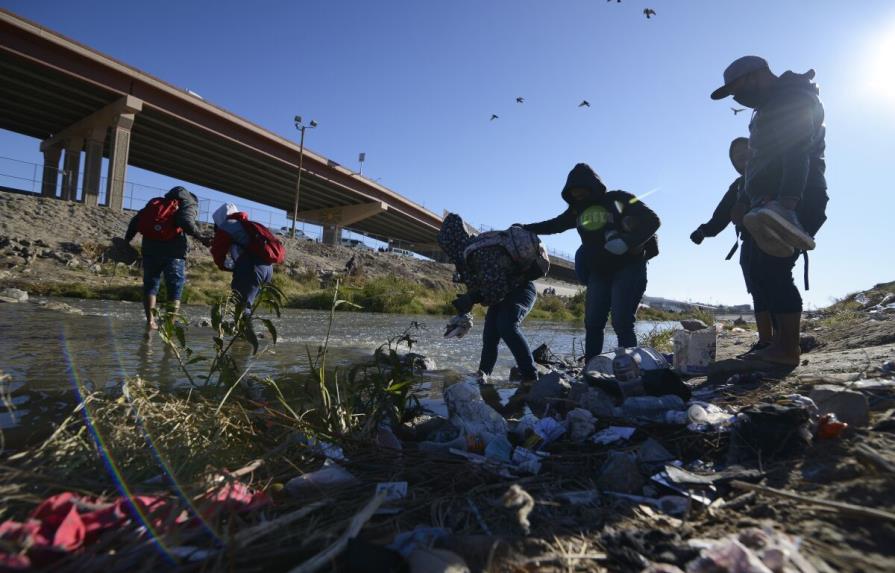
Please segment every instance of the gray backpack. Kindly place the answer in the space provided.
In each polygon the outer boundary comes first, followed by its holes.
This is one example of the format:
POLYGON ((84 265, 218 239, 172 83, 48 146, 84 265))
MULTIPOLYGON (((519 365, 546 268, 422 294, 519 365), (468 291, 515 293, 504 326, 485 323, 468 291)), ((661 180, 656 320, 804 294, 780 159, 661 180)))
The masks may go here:
POLYGON ((529 281, 547 276, 550 264, 549 256, 545 247, 537 235, 519 226, 513 226, 505 230, 484 232, 473 238, 471 243, 464 250, 464 259, 468 261, 472 253, 484 247, 497 246, 503 247, 529 281))

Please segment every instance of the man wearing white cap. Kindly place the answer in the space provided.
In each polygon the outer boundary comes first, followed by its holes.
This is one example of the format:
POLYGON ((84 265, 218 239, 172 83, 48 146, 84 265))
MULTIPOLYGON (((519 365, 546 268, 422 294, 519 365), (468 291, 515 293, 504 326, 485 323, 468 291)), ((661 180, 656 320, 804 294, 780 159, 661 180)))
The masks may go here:
MULTIPOLYGON (((799 340, 802 300, 791 273, 798 255, 815 248, 814 236, 826 219, 825 142, 824 109, 818 97, 818 87, 812 81, 814 70, 799 74, 788 71, 779 76, 772 73, 766 61, 758 56, 745 56, 734 61, 724 72, 724 85, 713 92, 711 98, 717 100, 730 96, 740 104, 755 110, 750 124, 749 157, 742 190, 732 214, 733 221, 744 225, 749 232, 742 248, 750 250, 748 257, 755 296, 763 300, 772 315, 775 330, 771 346, 750 354, 746 358, 775 366, 796 367, 800 364, 799 340)), ((807 258, 806 254, 806 285, 807 289, 807 258)))

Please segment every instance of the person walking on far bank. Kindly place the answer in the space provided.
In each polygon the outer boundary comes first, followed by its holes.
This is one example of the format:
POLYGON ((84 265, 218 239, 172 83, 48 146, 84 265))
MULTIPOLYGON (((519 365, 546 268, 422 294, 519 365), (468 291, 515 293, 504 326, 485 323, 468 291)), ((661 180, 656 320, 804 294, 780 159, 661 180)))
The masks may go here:
POLYGON ((183 187, 175 186, 165 196, 151 199, 131 220, 123 240, 128 245, 139 231, 142 236, 144 310, 148 327, 155 330, 158 326, 152 312, 156 306, 162 275, 164 276, 169 304, 175 312, 179 309, 182 293, 186 280, 186 258, 189 248, 187 235, 192 236, 207 246, 211 240, 200 233, 198 225, 198 202, 196 196, 183 187))
POLYGON ((743 225, 749 231, 743 249, 748 249, 749 275, 754 296, 761 300, 771 314, 775 330, 771 345, 743 357, 768 365, 795 368, 800 364, 800 326, 802 299, 793 279, 794 264, 800 253, 805 253, 805 280, 807 289, 807 251, 815 247, 814 237, 826 219, 825 140, 824 109, 819 98, 813 69, 801 75, 788 71, 779 76, 772 73, 765 59, 755 56, 745 56, 734 61, 724 72, 724 85, 713 92, 711 98, 717 100, 730 96, 739 103, 754 110, 749 127, 750 157, 746 169, 742 191, 732 213, 732 222, 743 225))
POLYGON ((635 196, 623 191, 609 191, 591 167, 584 163, 579 163, 570 171, 561 195, 569 207, 554 219, 522 226, 535 234, 556 234, 576 227, 583 243, 574 256, 576 273, 581 283, 587 286, 585 317, 586 336, 585 359, 589 360, 603 351, 604 330, 611 311, 613 328, 618 338, 618 345, 624 347, 637 347, 635 331, 636 314, 647 285, 647 261, 658 255, 658 242, 655 234, 661 224, 658 216, 635 196))

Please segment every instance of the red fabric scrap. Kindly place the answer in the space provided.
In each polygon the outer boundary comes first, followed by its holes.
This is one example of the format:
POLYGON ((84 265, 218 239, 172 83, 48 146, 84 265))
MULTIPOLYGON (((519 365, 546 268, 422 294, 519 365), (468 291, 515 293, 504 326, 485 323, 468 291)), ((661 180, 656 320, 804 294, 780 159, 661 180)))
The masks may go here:
MULTIPOLYGON (((194 526, 200 521, 191 518, 176 500, 155 496, 137 496, 130 498, 118 498, 111 502, 89 497, 82 497, 70 491, 48 498, 35 508, 24 523, 8 520, 0 525, 0 540, 6 541, 5 546, 13 545, 19 547, 18 551, 0 550, 0 569, 17 571, 46 566, 61 557, 94 543, 102 533, 121 528, 132 520, 130 504, 134 504, 154 529, 161 530, 172 524, 194 526), (172 512, 178 513, 172 520, 172 512)), ((254 492, 242 483, 232 482, 204 495, 199 503, 199 510, 204 519, 208 519, 226 512, 241 512, 259 509, 272 502, 265 492, 254 492)))

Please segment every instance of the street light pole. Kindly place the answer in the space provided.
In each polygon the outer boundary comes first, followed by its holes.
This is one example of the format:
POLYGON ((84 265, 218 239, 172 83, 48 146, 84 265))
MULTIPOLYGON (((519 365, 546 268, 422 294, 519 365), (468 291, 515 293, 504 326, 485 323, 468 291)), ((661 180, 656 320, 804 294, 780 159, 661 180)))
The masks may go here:
POLYGON ((301 116, 294 116, 295 126, 300 132, 300 157, 293 212, 293 217, 291 229, 291 237, 295 239, 295 233, 298 209, 301 179, 303 167, 303 155, 305 130, 309 127, 314 129, 317 125, 317 121, 311 120, 307 126, 303 124, 301 116))

